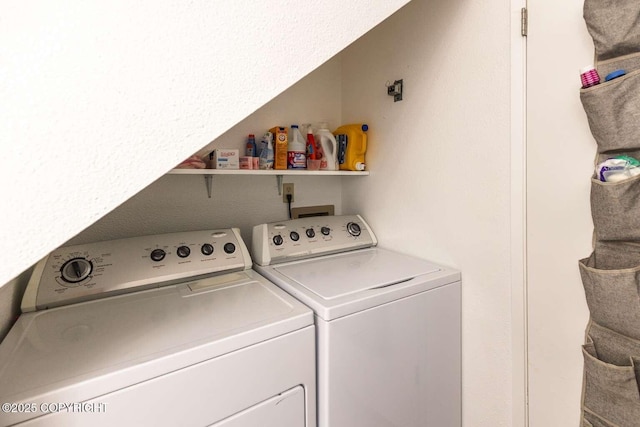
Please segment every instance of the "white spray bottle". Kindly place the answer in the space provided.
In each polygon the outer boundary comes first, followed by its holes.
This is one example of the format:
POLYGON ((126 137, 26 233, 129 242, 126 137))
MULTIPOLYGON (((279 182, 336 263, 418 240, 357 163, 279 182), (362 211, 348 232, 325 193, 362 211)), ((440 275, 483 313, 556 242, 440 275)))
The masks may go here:
POLYGON ((334 135, 328 128, 327 123, 320 123, 316 131, 315 136, 316 142, 318 146, 318 153, 321 157, 320 158, 321 162, 320 166, 320 170, 326 170, 333 171, 338 170, 337 151, 337 142, 334 135))
POLYGON ((260 153, 259 162, 259 169, 273 169, 274 160, 273 139, 273 134, 270 132, 266 132, 263 137, 261 142, 262 148, 260 153))

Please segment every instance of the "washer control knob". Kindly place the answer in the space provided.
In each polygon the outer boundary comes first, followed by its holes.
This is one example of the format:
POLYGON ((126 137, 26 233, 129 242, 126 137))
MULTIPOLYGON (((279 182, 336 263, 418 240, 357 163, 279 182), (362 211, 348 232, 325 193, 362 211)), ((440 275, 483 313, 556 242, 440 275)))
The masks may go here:
POLYGON ((178 247, 176 252, 179 257, 181 258, 185 258, 189 256, 190 254, 190 249, 188 246, 184 246, 184 245, 178 247))
POLYGON ((292 241, 298 241, 300 237, 298 232, 294 231, 293 230, 290 234, 290 237, 292 241))
POLYGON ((153 261, 158 262, 162 261, 165 257, 166 256, 166 252, 164 250, 160 249, 155 249, 151 252, 150 256, 153 261))
POLYGON ((63 280, 69 283, 76 283, 80 282, 85 279, 91 274, 93 266, 91 262, 84 258, 75 258, 68 261, 62 266, 61 271, 61 276, 63 280))
POLYGON ((207 256, 211 255, 214 251, 214 247, 210 244, 206 243, 207 244, 203 244, 201 248, 201 253, 206 256, 207 256))
POLYGON ((328 236, 330 234, 331 230, 329 227, 324 226, 322 227, 321 228, 321 233, 326 236, 328 236))
POLYGON ((361 229, 359 225, 357 223, 349 222, 347 225, 347 231, 353 236, 359 236, 361 233, 361 229))
POLYGON ((313 228, 310 228, 305 231, 305 232, 308 238, 311 238, 315 237, 315 232, 313 228))
POLYGON ((279 246, 283 244, 283 240, 282 236, 278 234, 273 237, 273 243, 277 246, 279 246))
POLYGON ((224 250, 227 254, 231 254, 235 252, 236 248, 234 244, 229 242, 224 245, 224 250))

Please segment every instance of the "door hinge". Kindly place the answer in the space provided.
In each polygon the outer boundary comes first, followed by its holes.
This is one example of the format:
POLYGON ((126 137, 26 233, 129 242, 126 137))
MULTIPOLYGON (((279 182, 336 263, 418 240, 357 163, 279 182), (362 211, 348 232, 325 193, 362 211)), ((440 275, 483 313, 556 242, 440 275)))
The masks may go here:
POLYGON ((525 38, 528 34, 528 13, 527 8, 522 8, 521 11, 521 35, 525 38))

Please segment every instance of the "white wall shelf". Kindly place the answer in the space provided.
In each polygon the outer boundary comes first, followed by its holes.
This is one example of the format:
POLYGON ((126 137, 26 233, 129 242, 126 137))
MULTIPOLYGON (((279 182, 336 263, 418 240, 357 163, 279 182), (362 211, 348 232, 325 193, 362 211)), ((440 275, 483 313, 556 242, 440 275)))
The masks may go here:
POLYGON ((369 175, 369 171, 321 171, 299 170, 255 170, 237 169, 233 170, 225 169, 173 169, 167 174, 184 175, 200 175, 204 176, 205 182, 207 189, 208 197, 211 198, 213 175, 242 175, 246 176, 257 175, 268 175, 275 176, 279 195, 282 195, 282 180, 284 175, 291 176, 365 176, 369 175))

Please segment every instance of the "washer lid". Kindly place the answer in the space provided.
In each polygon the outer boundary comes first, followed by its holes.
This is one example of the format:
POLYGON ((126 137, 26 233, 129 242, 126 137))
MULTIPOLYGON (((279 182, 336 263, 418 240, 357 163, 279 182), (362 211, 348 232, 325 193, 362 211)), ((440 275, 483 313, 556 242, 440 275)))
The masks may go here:
POLYGON ((386 287, 409 280, 417 276, 436 272, 442 270, 439 266, 421 259, 379 248, 372 248, 275 266, 275 270, 317 295, 326 300, 332 300, 367 290, 386 287))

